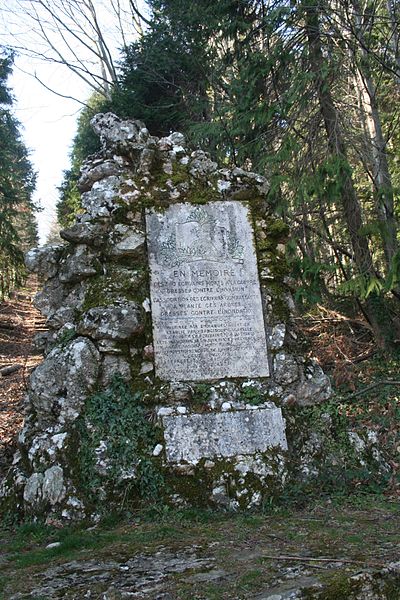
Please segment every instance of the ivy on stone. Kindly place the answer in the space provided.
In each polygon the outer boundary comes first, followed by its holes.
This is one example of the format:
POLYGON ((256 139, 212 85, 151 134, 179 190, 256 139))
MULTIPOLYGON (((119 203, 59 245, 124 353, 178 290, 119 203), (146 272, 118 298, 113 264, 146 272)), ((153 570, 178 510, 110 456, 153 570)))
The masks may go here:
POLYGON ((116 374, 107 389, 88 398, 85 410, 85 416, 79 419, 77 427, 80 438, 80 448, 78 456, 80 483, 92 500, 101 499, 110 491, 114 499, 121 498, 126 499, 130 491, 144 499, 157 500, 160 496, 164 484, 162 476, 152 456, 152 451, 159 440, 157 430, 147 417, 145 409, 141 402, 141 393, 132 391, 119 374, 116 374))

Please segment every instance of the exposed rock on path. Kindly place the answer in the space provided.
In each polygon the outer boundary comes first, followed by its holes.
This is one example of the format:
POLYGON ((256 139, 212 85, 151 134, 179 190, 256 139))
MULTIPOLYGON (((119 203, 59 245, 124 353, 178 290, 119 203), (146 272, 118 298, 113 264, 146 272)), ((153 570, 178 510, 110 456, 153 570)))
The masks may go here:
POLYGON ((291 513, 234 515, 225 513, 160 513, 151 524, 136 517, 115 529, 49 530, 46 536, 40 538, 40 531, 31 530, 31 539, 21 540, 21 533, 12 542, 7 540, 8 532, 0 533, 0 597, 9 600, 26 600, 30 599, 67 600, 121 600, 127 598, 150 600, 393 600, 400 599, 400 565, 398 553, 400 514, 396 505, 371 496, 362 508, 326 505, 313 510, 291 513))

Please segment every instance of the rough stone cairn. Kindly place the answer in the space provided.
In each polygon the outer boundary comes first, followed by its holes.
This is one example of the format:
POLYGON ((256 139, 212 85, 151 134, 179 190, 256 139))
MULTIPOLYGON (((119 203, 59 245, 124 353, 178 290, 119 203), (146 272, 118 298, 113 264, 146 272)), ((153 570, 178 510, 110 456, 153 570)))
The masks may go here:
MULTIPOLYGON (((294 309, 284 255, 287 227, 271 213, 267 200, 269 185, 264 177, 240 168, 221 168, 202 150, 189 151, 183 135, 177 132, 161 139, 152 136, 140 121, 124 121, 109 113, 95 116, 91 124, 101 140, 102 150, 83 163, 79 184, 82 208, 74 225, 60 232, 65 244, 35 248, 25 256, 28 269, 38 274, 45 283, 33 302, 47 319, 48 332, 38 334, 36 341, 45 358, 32 374, 26 404, 26 418, 13 464, 0 489, 0 501, 6 510, 47 518, 48 522, 99 518, 104 511, 135 506, 147 499, 179 505, 198 504, 235 509, 256 507, 282 490, 291 472, 288 456, 305 478, 315 471, 314 459, 321 450, 321 438, 302 435, 300 447, 287 426, 289 416, 307 406, 326 401, 331 393, 328 379, 315 361, 303 358, 291 318, 294 309), (189 372, 184 381, 160 381, 155 368, 145 215, 151 210, 166 211, 173 205, 183 203, 199 207, 226 201, 245 204, 252 215, 266 334, 270 376, 266 377, 224 378, 212 381, 191 381, 189 372), (214 435, 226 435, 233 452, 209 452, 206 456, 179 455, 183 420, 193 418, 190 426, 211 440, 214 435), (241 452, 240 428, 257 419, 270 425, 270 439, 281 426, 277 440, 264 447, 255 423, 254 450, 241 452), (223 434, 213 429, 216 422, 225 428, 223 434)), ((367 444, 354 434, 354 443, 367 444)))

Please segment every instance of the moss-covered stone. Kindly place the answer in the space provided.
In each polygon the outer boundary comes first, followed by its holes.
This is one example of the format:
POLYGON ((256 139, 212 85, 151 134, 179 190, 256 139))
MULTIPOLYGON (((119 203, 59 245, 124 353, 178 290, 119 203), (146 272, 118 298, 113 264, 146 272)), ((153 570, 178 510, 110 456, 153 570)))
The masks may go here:
POLYGON ((129 300, 142 301, 149 295, 148 290, 148 273, 143 265, 133 269, 123 268, 120 266, 109 264, 106 274, 95 277, 90 280, 83 304, 80 309, 80 314, 94 307, 106 306, 118 300, 124 299, 129 300))
POLYGON ((164 483, 159 459, 152 456, 152 451, 161 438, 161 431, 146 418, 146 410, 142 403, 142 394, 137 391, 133 392, 120 378, 115 377, 110 387, 88 398, 85 408, 74 429, 75 443, 78 450, 73 471, 75 484, 87 501, 88 506, 99 512, 99 507, 107 498, 107 512, 110 506, 119 506, 123 500, 125 507, 139 506, 142 500, 161 500, 164 483))

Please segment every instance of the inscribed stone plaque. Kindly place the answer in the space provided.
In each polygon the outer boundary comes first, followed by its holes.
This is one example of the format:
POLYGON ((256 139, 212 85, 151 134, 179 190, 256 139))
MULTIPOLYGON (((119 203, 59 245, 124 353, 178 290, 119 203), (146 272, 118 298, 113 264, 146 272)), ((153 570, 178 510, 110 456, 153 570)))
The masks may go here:
POLYGON ((156 373, 163 380, 205 380, 229 377, 263 377, 269 375, 265 330, 253 234, 248 207, 237 201, 218 201, 204 205, 174 204, 164 212, 149 211, 146 217, 151 278, 150 282, 156 373))
POLYGON ((163 420, 167 459, 171 462, 178 462, 182 460, 196 464, 201 458, 228 457, 253 454, 257 452, 264 452, 271 448, 280 446, 283 450, 287 450, 287 445, 284 422, 279 407, 270 409, 242 410, 219 413, 207 413, 164 417, 163 420))

